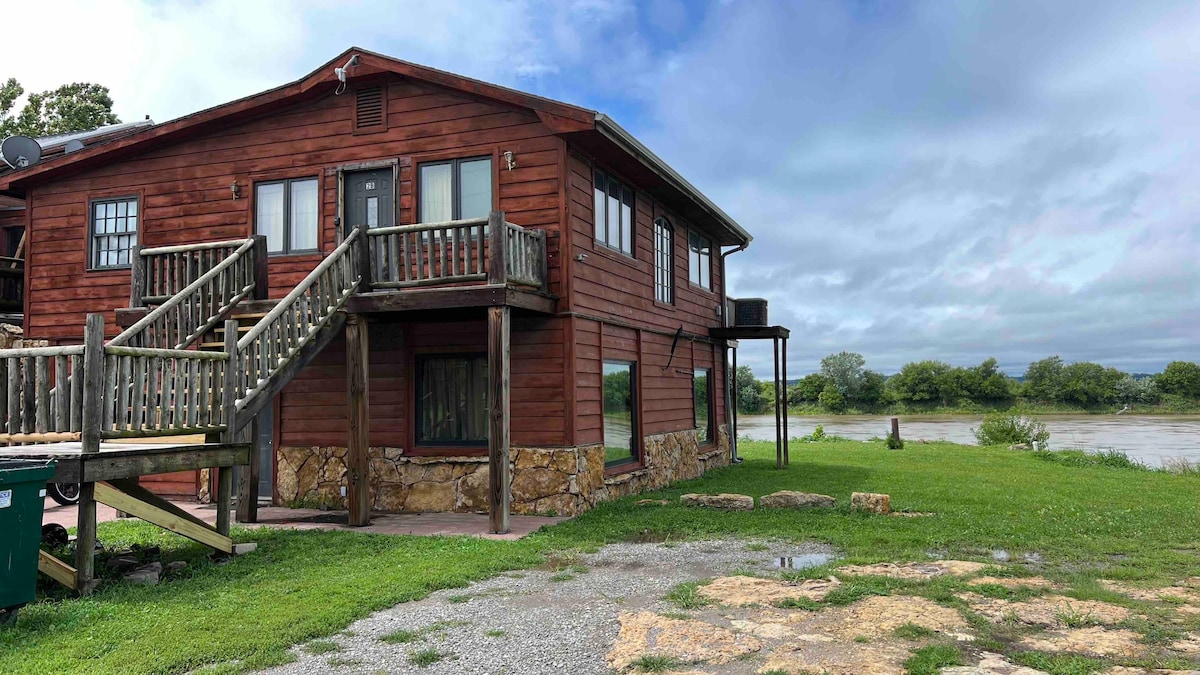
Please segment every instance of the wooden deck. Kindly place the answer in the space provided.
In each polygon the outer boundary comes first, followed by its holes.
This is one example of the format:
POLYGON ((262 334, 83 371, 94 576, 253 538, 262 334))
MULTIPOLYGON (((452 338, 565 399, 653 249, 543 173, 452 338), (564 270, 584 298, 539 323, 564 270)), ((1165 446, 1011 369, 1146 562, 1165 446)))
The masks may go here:
POLYGON ((91 482, 116 480, 177 471, 244 465, 249 463, 251 448, 250 444, 206 443, 138 443, 102 442, 98 453, 84 453, 82 442, 61 442, 0 448, 0 459, 56 460, 57 464, 53 482, 91 482))

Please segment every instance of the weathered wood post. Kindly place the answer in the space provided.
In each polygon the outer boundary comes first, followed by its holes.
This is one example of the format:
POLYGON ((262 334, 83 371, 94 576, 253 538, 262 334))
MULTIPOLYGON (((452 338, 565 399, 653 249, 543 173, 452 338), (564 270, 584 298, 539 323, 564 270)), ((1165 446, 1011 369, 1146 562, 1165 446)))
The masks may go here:
POLYGON ((782 427, 781 420, 780 391, 781 387, 780 382, 780 362, 779 339, 776 337, 772 339, 774 366, 774 385, 775 431, 777 462, 777 468, 783 468, 784 463, 781 436, 782 427))
POLYGON ((790 465, 790 446, 788 426, 789 399, 788 392, 787 361, 787 347, 788 337, 782 338, 782 393, 783 409, 782 416, 783 456, 783 462, 785 466, 790 465))
MULTIPOLYGON (((237 438, 236 425, 236 383, 241 360, 237 358, 238 322, 231 319, 224 322, 224 350, 229 356, 222 381, 221 398, 221 408, 222 422, 226 428, 220 435, 220 442, 225 443, 235 443, 237 438)), ((230 514, 233 488, 232 479, 233 467, 216 467, 217 477, 216 504, 217 510, 216 529, 221 535, 228 536, 230 528, 230 514)), ((253 484, 252 491, 256 492, 257 476, 250 476, 256 463, 253 455, 242 477, 243 484, 248 481, 253 484)), ((244 504, 239 500, 239 521, 242 517, 242 508, 251 508, 251 504, 244 504)), ((255 509, 257 500, 255 495, 252 504, 255 509)))
POLYGON ((899 421, 898 417, 890 417, 891 433, 892 437, 898 441, 900 440, 900 432, 899 421))
POLYGON ((737 425, 738 415, 739 393, 737 378, 737 346, 733 346, 731 350, 732 368, 732 392, 733 404, 731 410, 731 425, 729 429, 729 437, 731 458, 735 459, 738 457, 737 450, 737 425))
POLYGON ((502 285, 507 283, 508 248, 507 227, 504 212, 500 211, 490 211, 488 221, 488 259, 487 282, 491 285, 502 285))
POLYGON ((488 307, 488 403, 489 425, 488 443, 489 453, 489 500, 490 532, 503 535, 509 531, 510 489, 509 451, 510 447, 510 307, 501 305, 488 307))
POLYGON ((146 262, 144 256, 140 255, 141 247, 139 244, 135 244, 130 252, 131 264, 130 307, 137 308, 146 306, 143 300, 146 290, 146 262))
POLYGON ((349 513, 348 524, 355 527, 370 525, 369 478, 369 324, 360 314, 348 314, 345 327, 348 410, 347 487, 349 513))
POLYGON ((267 299, 269 291, 268 262, 267 241, 265 235, 258 234, 251 236, 254 241, 253 250, 253 260, 254 264, 253 273, 254 289, 252 299, 267 299))
POLYGON ((372 272, 370 242, 367 223, 356 224, 357 241, 353 244, 357 270, 360 277, 357 292, 362 293, 371 291, 372 272))
MULTIPOLYGON (((97 312, 86 316, 84 340, 83 408, 81 414, 81 454, 88 455, 99 453, 102 420, 106 397, 105 392, 104 315, 97 312)), ((94 497, 95 483, 87 480, 87 462, 83 462, 84 474, 81 478, 77 517, 77 534, 75 558, 76 578, 76 589, 83 595, 89 594, 93 586, 92 581, 94 573, 94 551, 96 539, 96 503, 94 497)))

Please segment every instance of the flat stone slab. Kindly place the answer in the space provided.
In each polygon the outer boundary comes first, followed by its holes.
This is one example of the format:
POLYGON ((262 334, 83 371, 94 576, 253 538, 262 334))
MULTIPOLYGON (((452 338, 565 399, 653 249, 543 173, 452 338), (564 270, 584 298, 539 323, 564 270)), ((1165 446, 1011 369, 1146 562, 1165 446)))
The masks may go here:
POLYGON ((772 605, 786 600, 804 599, 815 601, 822 601, 829 592, 841 585, 836 578, 806 580, 793 584, 776 579, 742 576, 716 578, 709 584, 700 586, 696 592, 701 596, 722 605, 733 606, 772 605))
POLYGON ((945 668, 940 671, 942 675, 1048 675, 1043 671, 1014 664, 1008 661, 1003 656, 993 653, 985 652, 980 655, 980 662, 973 666, 960 666, 945 668))
POLYGON ((891 563, 880 563, 869 565, 850 565, 839 567, 836 571, 846 575, 863 576, 882 576, 901 579, 917 580, 925 578, 931 578, 948 574, 958 576, 963 576, 977 573, 989 566, 985 564, 971 561, 947 560, 929 562, 891 563))
POLYGON ((1100 601, 1078 599, 1061 596, 1045 596, 1017 602, 987 597, 968 592, 957 595, 969 604, 972 609, 995 623, 1001 623, 1014 618, 1024 624, 1046 627, 1065 627, 1072 623, 1111 625, 1117 624, 1130 617, 1130 611, 1125 607, 1100 601))
POLYGON ((123 577, 126 582, 141 585, 156 585, 160 582, 163 572, 163 565, 159 562, 151 562, 126 573, 123 577))
POLYGON ((749 511, 754 509, 754 499, 748 495, 724 493, 714 495, 690 493, 680 496, 680 502, 685 505, 732 511, 749 511))
POLYGON ((808 508, 834 508, 836 501, 834 497, 820 494, 786 490, 782 490, 760 497, 758 502, 760 507, 767 508, 803 509, 808 508))
POLYGON ((1137 633, 1124 629, 1107 629, 1100 627, 1088 627, 1086 628, 1052 631, 1023 638, 1018 644, 1030 649, 1052 652, 1067 652, 1100 657, 1136 657, 1145 653, 1145 645, 1139 642, 1137 633))
POLYGON ((1001 586, 1010 589, 1050 589, 1057 588, 1058 585, 1042 577, 1037 576, 1031 577, 1006 577, 982 576, 970 580, 970 585, 992 585, 1001 586))
POLYGON ((620 615, 620 630, 613 648, 608 655, 608 661, 615 670, 623 670, 630 667, 642 656, 663 656, 686 663, 701 662, 720 665, 759 651, 763 642, 751 636, 737 633, 702 621, 668 618, 653 612, 642 611, 631 613, 627 612, 620 615))

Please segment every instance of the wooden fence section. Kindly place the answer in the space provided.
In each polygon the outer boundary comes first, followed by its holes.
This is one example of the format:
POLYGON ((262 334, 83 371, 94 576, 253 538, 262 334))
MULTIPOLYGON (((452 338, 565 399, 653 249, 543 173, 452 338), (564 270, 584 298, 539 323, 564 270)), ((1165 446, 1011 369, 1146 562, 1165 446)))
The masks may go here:
POLYGON ((389 227, 365 230, 369 242, 370 288, 380 290, 487 281, 490 268, 489 253, 497 236, 503 235, 506 239, 501 245, 507 256, 507 282, 541 287, 546 277, 546 240, 544 231, 526 229, 511 223, 506 223, 503 232, 492 233, 488 228, 488 217, 454 221, 389 227))
POLYGON ((84 346, 70 346, 0 350, 0 371, 4 385, 0 389, 0 413, 4 416, 0 427, 0 442, 21 442, 26 440, 42 442, 79 440, 82 432, 83 360, 84 346))
POLYGON ((236 408, 240 412, 255 403, 254 399, 265 392, 270 396, 272 382, 294 377, 295 357, 299 351, 317 336, 359 287, 362 280, 359 260, 366 242, 362 240, 361 231, 356 229, 283 299, 244 336, 237 342, 238 369, 235 373, 237 392, 236 408))
POLYGON ((104 348, 104 388, 100 437, 104 439, 163 436, 222 432, 228 427, 221 406, 225 369, 229 367, 230 355, 224 352, 171 350, 116 346, 110 344, 104 348))
POLYGON ((145 316, 113 339, 111 345, 172 349, 184 349, 198 340, 210 330, 242 300, 250 296, 260 284, 260 268, 265 262, 265 238, 254 237, 244 240, 143 250, 137 258, 156 271, 146 273, 145 283, 152 284, 155 293, 173 288, 185 278, 191 281, 169 297, 140 295, 136 281, 143 276, 135 267, 133 296, 139 296, 145 301, 154 300, 158 305, 145 316), (159 273, 164 270, 172 273, 165 276, 159 273), (211 260, 218 260, 210 266, 204 267, 211 260))
MULTIPOLYGON (((249 240, 230 240, 218 242, 139 249, 133 257, 133 267, 131 293, 131 306, 137 307, 161 304, 190 286, 194 282, 227 258, 239 252, 249 240)), ((265 239, 263 253, 265 255, 265 239)))

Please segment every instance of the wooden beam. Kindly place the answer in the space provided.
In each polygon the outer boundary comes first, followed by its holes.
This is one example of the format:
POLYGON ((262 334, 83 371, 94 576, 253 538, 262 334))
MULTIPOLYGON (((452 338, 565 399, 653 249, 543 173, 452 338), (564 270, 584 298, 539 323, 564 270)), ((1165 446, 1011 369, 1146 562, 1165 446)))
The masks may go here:
POLYGON ((38 570, 70 589, 77 590, 77 570, 46 551, 39 550, 38 570))
POLYGON ((709 337, 716 339, 773 339, 790 337, 790 330, 781 326, 743 326, 741 327, 711 327, 708 331, 709 337))
POLYGON ((238 432, 244 437, 249 436, 250 451, 248 464, 244 465, 240 474, 237 488, 236 521, 240 523, 258 523, 259 482, 260 483, 261 459, 263 455, 263 432, 264 422, 268 414, 266 408, 255 416, 249 428, 238 432))
POLYGON ((129 495, 106 483, 95 483, 95 499, 114 508, 128 512, 141 519, 225 553, 234 553, 233 544, 229 537, 221 534, 207 525, 202 526, 190 519, 186 519, 159 507, 129 495))
POLYGON ((368 294, 355 295, 348 300, 345 308, 348 313, 362 313, 397 312, 499 306, 506 305, 546 314, 555 314, 557 299, 532 289, 509 288, 504 285, 481 285, 445 288, 408 289, 393 291, 374 291, 368 294))
POLYGON ((488 308, 488 394, 489 428, 488 442, 489 454, 489 500, 490 532, 498 534, 508 533, 509 529, 510 489, 509 461, 510 429, 510 344, 511 310, 506 306, 488 308))
POLYGON ((140 485, 136 478, 105 480, 108 485, 133 498, 139 500, 204 528, 212 528, 209 524, 175 504, 152 492, 144 486, 140 485))
POLYGON ((782 422, 783 462, 785 466, 790 465, 789 448, 788 413, 789 405, 787 383, 788 379, 787 374, 787 346, 788 338, 784 336, 781 340, 782 346, 782 356, 781 360, 782 374, 781 382, 782 390, 782 422))
POLYGON ((777 460, 777 468, 784 468, 783 455, 781 439, 780 394, 780 363, 779 340, 777 337, 772 340, 774 363, 773 379, 774 385, 775 431, 776 450, 777 460))
POLYGON ((347 483, 349 512, 348 525, 356 527, 370 525, 369 484, 369 327, 364 317, 351 313, 347 318, 345 330, 346 340, 347 393, 348 419, 347 483))
MULTIPOLYGON (((233 474, 233 467, 217 467, 216 514, 216 523, 215 528, 217 533, 225 537, 229 537, 230 527, 230 513, 232 508, 233 474)), ((233 552, 231 548, 226 552, 233 552)))
POLYGON ((84 482, 80 484, 80 493, 77 508, 77 530, 75 560, 76 575, 74 589, 84 595, 89 594, 93 586, 95 545, 96 541, 96 518, 95 483, 84 482))

